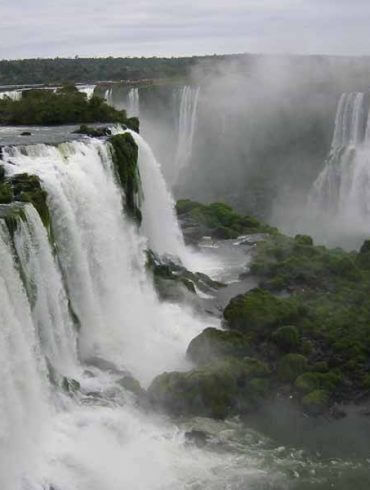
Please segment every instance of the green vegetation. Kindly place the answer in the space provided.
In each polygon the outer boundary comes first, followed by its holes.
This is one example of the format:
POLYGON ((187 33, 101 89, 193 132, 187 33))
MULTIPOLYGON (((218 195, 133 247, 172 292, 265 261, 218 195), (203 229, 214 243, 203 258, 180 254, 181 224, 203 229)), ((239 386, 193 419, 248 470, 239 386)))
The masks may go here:
POLYGON ((233 413, 256 409, 268 390, 269 384, 266 378, 268 370, 264 364, 254 359, 247 358, 242 360, 230 358, 216 360, 209 364, 204 365, 186 373, 175 372, 162 374, 155 378, 148 390, 149 398, 154 405, 165 409, 174 414, 178 414, 208 416, 216 418, 224 418, 233 413))
POLYGON ((226 357, 230 357, 242 358, 249 354, 251 349, 249 343, 244 335, 238 332, 220 330, 209 327, 203 331, 200 335, 193 339, 189 345, 187 352, 188 357, 194 362, 198 364, 206 364, 216 359, 226 357))
POLYGON ((106 104, 104 100, 94 96, 88 101, 85 93, 81 93, 72 85, 68 85, 63 87, 56 92, 49 90, 32 90, 24 92, 23 96, 18 102, 7 98, 0 100, 0 124, 5 125, 50 125, 99 122, 113 122, 126 124, 127 120, 125 111, 118 111, 106 104))
MULTIPOLYGON (((304 235, 288 237, 273 229, 255 246, 250 272, 260 280, 260 286, 230 300, 224 311, 224 330, 208 328, 190 342, 186 355, 197 366, 189 373, 166 373, 154 380, 150 392, 153 401, 171 412, 220 417, 252 411, 270 397, 284 397, 294 400, 306 413, 314 416, 331 413, 336 416, 335 404, 366 399, 370 397, 370 257, 370 240, 365 242, 358 253, 315 246, 311 237, 304 235), (252 373, 244 371, 247 363, 249 367, 253 364, 260 369, 252 373)), ((216 229, 221 223, 232 227, 241 220, 228 206, 220 205, 203 206, 188 200, 179 202, 177 206, 180 217, 191 215, 192 223, 203 231, 205 226, 216 229)), ((251 219, 253 233, 265 226, 251 219)))
POLYGON ((275 233, 275 229, 263 224, 256 219, 250 216, 242 216, 236 213, 231 207, 226 204, 218 202, 207 205, 197 202, 189 200, 179 200, 176 205, 176 211, 181 221, 185 224, 184 229, 185 235, 188 228, 196 228, 196 232, 195 239, 205 235, 211 236, 216 239, 234 239, 243 234, 262 233, 275 233))
POLYGON ((224 311, 224 317, 227 322, 230 329, 242 331, 244 333, 249 334, 252 338, 264 336, 270 334, 275 328, 298 320, 302 312, 295 299, 281 299, 274 296, 266 290, 256 288, 244 295, 240 295, 232 299, 224 311))
POLYGON ((125 201, 125 207, 127 214, 140 223, 142 218, 139 206, 141 195, 141 185, 140 176, 138 168, 138 148, 134 139, 130 133, 125 133, 111 137, 109 141, 112 147, 112 156, 118 178, 124 191, 125 201))
MULTIPOLYGON (((24 174, 15 175, 9 179, 3 178, 0 182, 0 204, 9 204, 14 202, 29 203, 33 204, 45 226, 49 231, 50 217, 47 202, 47 193, 42 189, 40 181, 38 177, 33 175, 24 174)), ((3 213, 9 213, 9 210, 18 210, 17 206, 11 206, 13 207, 4 208, 3 213)))

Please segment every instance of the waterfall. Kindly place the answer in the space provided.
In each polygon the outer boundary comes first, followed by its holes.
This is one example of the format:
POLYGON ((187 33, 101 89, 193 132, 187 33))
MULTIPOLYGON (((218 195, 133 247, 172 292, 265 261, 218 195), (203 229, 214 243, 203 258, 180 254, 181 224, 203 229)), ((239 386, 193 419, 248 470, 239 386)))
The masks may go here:
POLYGON ((144 233, 148 238, 150 248, 160 255, 170 255, 173 257, 179 257, 187 266, 187 257, 182 234, 175 213, 175 203, 167 188, 160 166, 155 157, 150 147, 141 136, 136 133, 131 132, 139 148, 139 157, 138 164, 143 187, 144 199, 141 207, 142 211, 143 221, 142 225, 144 233))
POLYGON ((145 249, 147 240, 163 253, 177 253, 182 245, 180 234, 174 238, 165 236, 172 226, 179 232, 174 213, 168 219, 166 208, 170 200, 148 148, 139 136, 141 158, 140 169, 143 175, 143 192, 148 194, 143 212, 145 222, 141 235, 121 213, 121 191, 116 182, 109 145, 96 139, 62 144, 57 147, 42 145, 4 149, 4 155, 12 164, 7 166, 9 172, 28 172, 39 176, 49 197, 49 204, 60 265, 73 310, 82 324, 78 341, 80 356, 85 360, 102 357, 133 373, 144 382, 148 382, 156 372, 162 371, 167 367, 179 368, 185 361, 181 353, 187 340, 201 328, 199 322, 185 313, 181 318, 175 318, 177 313, 174 305, 160 305, 145 269, 145 249), (169 227, 162 230, 162 242, 154 225, 149 222, 153 217, 150 207, 161 212, 164 220, 169 219, 169 227), (154 182, 157 195, 151 191, 154 182), (193 322, 193 328, 183 328, 193 322))
POLYGON ((94 94, 94 92, 96 85, 86 85, 82 86, 77 86, 78 91, 87 95, 87 100, 90 100, 94 94))
POLYGON ((195 88, 189 86, 185 86, 180 93, 180 102, 178 118, 178 127, 177 146, 174 165, 174 184, 178 179, 183 169, 187 164, 191 158, 196 122, 198 104, 200 91, 199 87, 195 88))
POLYGON ((128 94, 127 111, 128 115, 130 116, 134 116, 138 117, 140 115, 139 96, 139 89, 137 88, 131 88, 128 94))
POLYGON ((368 97, 362 93, 350 93, 342 95, 338 104, 331 150, 328 158, 322 171, 314 183, 309 199, 309 208, 318 218, 330 220, 331 226, 342 227, 344 231, 359 233, 367 232, 370 222, 370 140, 367 136, 369 129, 368 118, 368 97))
POLYGON ((104 98, 109 105, 113 107, 113 88, 108 88, 105 92, 104 94, 104 98))
POLYGON ((149 243, 165 253, 178 253, 183 244, 173 210, 173 203, 164 183, 159 166, 146 142, 140 136, 134 135, 139 147, 139 163, 146 203, 143 207, 143 226, 139 229, 123 214, 122 191, 116 180, 110 143, 90 138, 52 146, 45 144, 3 148, 2 159, 8 176, 24 173, 37 175, 48 196, 48 206, 51 218, 51 229, 47 231, 32 204, 22 205, 16 228, 11 234, 0 218, 0 361, 2 377, 0 400, 0 487, 5 490, 28 490, 63 489, 92 490, 126 488, 141 490, 184 488, 195 480, 201 482, 211 479, 210 469, 216 462, 221 468, 222 458, 200 454, 184 445, 184 434, 173 425, 138 410, 132 397, 117 381, 126 373, 131 373, 146 386, 155 375, 167 370, 180 370, 190 368, 185 356, 186 346, 204 327, 204 319, 197 317, 184 306, 160 302, 145 267, 145 250, 149 243), (50 375, 50 365, 58 377, 67 376, 78 381, 81 389, 69 397, 64 387, 50 375), (165 225, 161 237, 155 226, 161 226, 165 225), (161 214, 157 220, 152 209, 161 214), (115 368, 106 370, 104 363, 115 368))
POLYGON ((25 220, 20 222, 15 234, 15 246, 17 254, 23 273, 29 280, 29 289, 28 293, 31 298, 33 322, 38 332, 45 354, 54 367, 64 374, 74 374, 77 362, 77 355, 76 336, 68 305, 68 301, 60 270, 51 250, 47 233, 39 216, 33 206, 27 205, 25 209, 25 220))
POLYGON ((6 98, 6 97, 12 99, 10 100, 16 101, 20 100, 22 97, 22 90, 10 90, 12 91, 8 91, 0 92, 0 100, 6 98))
POLYGON ((0 356, 1 378, 0 413, 0 488, 7 490, 15 490, 26 488, 27 479, 24 474, 31 475, 36 461, 35 452, 37 452, 38 436, 49 414, 47 401, 48 395, 48 383, 35 328, 32 319, 31 311, 19 273, 14 262, 10 241, 10 236, 5 226, 1 223, 0 228, 0 327, 0 356))

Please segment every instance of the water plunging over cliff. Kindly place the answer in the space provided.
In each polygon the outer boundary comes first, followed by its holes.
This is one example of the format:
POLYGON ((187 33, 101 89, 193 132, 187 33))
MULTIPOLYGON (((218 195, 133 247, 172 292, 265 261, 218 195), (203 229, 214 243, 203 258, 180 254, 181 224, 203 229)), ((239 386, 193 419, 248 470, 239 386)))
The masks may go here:
POLYGON ((177 147, 174 165, 175 166, 174 177, 174 184, 180 176, 182 170, 188 162, 191 156, 196 125, 197 111, 200 91, 199 87, 184 86, 181 91, 180 100, 178 122, 178 136, 177 147))
POLYGON ((77 86, 78 90, 82 93, 86 94, 87 99, 90 100, 94 94, 94 92, 96 85, 88 85, 84 86, 77 86))
POLYGON ((0 92, 0 99, 3 99, 7 97, 14 101, 20 100, 22 97, 22 91, 20 90, 10 90, 12 91, 8 91, 0 92))
POLYGON ((140 108, 139 89, 137 88, 133 88, 129 90, 128 98, 127 111, 129 116, 137 116, 137 118, 140 114, 140 108))
POLYGON ((370 131, 368 111, 369 104, 367 95, 362 93, 348 93, 341 96, 338 106, 331 150, 324 168, 313 185, 309 200, 309 208, 313 210, 315 215, 329 220, 331 227, 337 227, 349 233, 367 233, 370 222, 370 131))

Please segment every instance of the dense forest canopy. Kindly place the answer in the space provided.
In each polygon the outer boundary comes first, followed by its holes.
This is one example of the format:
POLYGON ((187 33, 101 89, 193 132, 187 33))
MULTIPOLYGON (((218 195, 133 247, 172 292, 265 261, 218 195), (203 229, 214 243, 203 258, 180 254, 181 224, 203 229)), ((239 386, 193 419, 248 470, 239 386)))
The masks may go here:
POLYGON ((147 58, 143 57, 137 58, 132 57, 84 58, 25 59, 21 60, 0 60, 0 85, 35 84, 61 84, 67 82, 75 83, 79 82, 83 83, 101 81, 139 80, 169 78, 183 78, 190 77, 195 69, 201 69, 203 75, 217 76, 219 72, 219 67, 227 65, 232 72, 236 65, 247 73, 251 72, 261 59, 288 60, 288 63, 305 72, 309 81, 314 73, 317 80, 318 72, 322 74, 322 78, 326 83, 328 78, 337 79, 351 72, 354 79, 359 77, 370 76, 370 57, 291 56, 273 56, 253 54, 237 54, 233 55, 223 55, 163 58, 155 57, 147 58))
POLYGON ((206 57, 170 58, 112 58, 73 58, 6 60, 0 61, 0 85, 11 84, 29 84, 75 82, 88 82, 104 80, 136 80, 181 77, 187 76, 190 72, 192 67, 200 61, 207 62, 207 60, 223 60, 224 56, 206 57))

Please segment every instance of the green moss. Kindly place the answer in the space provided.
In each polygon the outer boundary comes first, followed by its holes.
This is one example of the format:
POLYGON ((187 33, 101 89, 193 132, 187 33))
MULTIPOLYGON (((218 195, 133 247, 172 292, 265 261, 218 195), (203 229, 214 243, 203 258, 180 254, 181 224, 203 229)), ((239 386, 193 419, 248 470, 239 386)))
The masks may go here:
POLYGON ((0 204, 6 204, 10 203, 13 199, 13 194, 11 186, 9 182, 2 182, 0 185, 0 204))
POLYGON ((277 329, 272 335, 272 339, 274 343, 278 346, 280 350, 287 352, 297 351, 299 347, 300 343, 300 336, 298 331, 296 327, 292 326, 284 326, 277 329))
POLYGON ((313 240, 310 236, 306 235, 296 235, 294 239, 297 244, 307 246, 313 246, 313 240))
POLYGON ((187 354, 191 360, 199 364, 204 364, 209 362, 214 359, 231 356, 236 357, 244 357, 249 353, 250 347, 248 342, 244 335, 238 332, 233 332, 220 330, 213 328, 207 328, 198 336, 192 340, 188 347, 187 354))
POLYGON ((140 123, 138 118, 136 117, 131 117, 127 119, 126 118, 125 124, 128 128, 138 133, 139 133, 140 127, 140 123))
POLYGON ((314 415, 318 415, 326 410, 328 406, 329 402, 330 396, 328 392, 324 390, 314 390, 302 399, 302 405, 310 414, 314 415))
POLYGON ((14 200, 32 204, 38 212, 43 223, 47 230, 49 229, 50 223, 50 216, 47 201, 47 193, 42 188, 39 178, 34 175, 24 174, 20 174, 12 177, 10 181, 13 190, 14 200))
POLYGON ((108 140, 112 146, 112 157, 118 178, 124 192, 125 198, 125 207, 127 214, 140 224, 141 221, 141 213, 139 206, 142 194, 140 176, 138 168, 138 148, 135 141, 130 133, 124 133, 112 137, 108 140))
POLYGON ((233 359, 221 359, 186 373, 173 372, 159 375, 152 383, 148 390, 149 396, 153 404, 165 408, 172 413, 179 414, 207 416, 218 418, 224 418, 230 414, 236 409, 250 410, 267 392, 267 381, 256 381, 257 374, 265 371, 261 362, 250 359, 245 361, 233 359))
POLYGON ((201 226, 207 228, 207 233, 216 239, 233 239, 243 234, 264 233, 275 232, 275 229, 263 224, 256 219, 250 216, 242 216, 235 212, 231 207, 226 204, 221 202, 217 202, 207 205, 197 202, 189 200, 181 200, 177 202, 176 209, 180 218, 185 216, 193 222, 195 226, 201 226))
POLYGON ((298 319, 301 314, 300 309, 293 299, 281 299, 274 296, 266 290, 256 288, 243 295, 240 295, 232 299, 224 311, 224 317, 230 328, 246 332, 252 332, 259 336, 266 335, 274 327, 288 323, 293 322, 298 319))
POLYGON ((329 392, 333 392, 342 380, 342 376, 335 372, 322 373, 316 372, 307 372, 299 376, 298 376, 295 382, 295 387, 301 391, 305 393, 309 393, 315 390, 323 389, 329 392))
POLYGON ((307 358, 300 354, 287 354, 281 358, 278 367, 278 376, 281 381, 291 382, 295 380, 297 376, 306 371, 307 369, 307 358))

